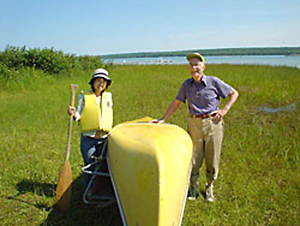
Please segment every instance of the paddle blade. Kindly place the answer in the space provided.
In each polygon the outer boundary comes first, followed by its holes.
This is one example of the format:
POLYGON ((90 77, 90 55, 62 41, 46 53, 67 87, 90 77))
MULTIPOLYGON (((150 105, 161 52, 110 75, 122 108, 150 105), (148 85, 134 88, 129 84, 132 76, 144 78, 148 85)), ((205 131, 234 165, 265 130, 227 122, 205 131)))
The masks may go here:
POLYGON ((72 181, 72 177, 71 166, 69 160, 66 160, 62 167, 58 180, 58 182, 56 192, 56 196, 55 209, 65 212, 69 210, 71 201, 71 196, 72 188, 71 190, 72 181))

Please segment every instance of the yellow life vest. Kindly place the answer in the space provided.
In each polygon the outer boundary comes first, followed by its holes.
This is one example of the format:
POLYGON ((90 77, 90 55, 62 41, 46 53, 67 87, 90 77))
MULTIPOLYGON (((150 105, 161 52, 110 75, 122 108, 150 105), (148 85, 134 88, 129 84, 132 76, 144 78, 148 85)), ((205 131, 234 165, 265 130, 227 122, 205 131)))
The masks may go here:
POLYGON ((80 122, 82 132, 86 132, 98 130, 101 130, 109 132, 111 130, 113 123, 113 113, 112 104, 113 106, 112 98, 112 94, 109 92, 105 92, 105 91, 102 93, 100 107, 99 109, 99 105, 97 102, 95 94, 92 92, 82 94, 84 95, 84 107, 81 115, 80 122))

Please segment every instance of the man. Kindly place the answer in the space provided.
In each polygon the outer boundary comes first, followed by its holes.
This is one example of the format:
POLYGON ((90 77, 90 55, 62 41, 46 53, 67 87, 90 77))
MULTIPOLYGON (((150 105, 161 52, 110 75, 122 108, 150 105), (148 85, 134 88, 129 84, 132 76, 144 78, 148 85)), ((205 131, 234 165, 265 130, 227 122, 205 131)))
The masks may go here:
POLYGON ((212 202, 214 201, 213 189, 213 181, 217 179, 221 152, 221 145, 223 137, 224 129, 223 117, 225 116, 238 97, 238 92, 233 88, 219 79, 215 77, 204 75, 205 63, 204 57, 198 53, 194 53, 187 55, 187 59, 189 62, 189 70, 192 77, 183 82, 175 100, 170 105, 162 119, 158 120, 153 120, 154 123, 164 123, 167 118, 174 112, 177 110, 181 102, 184 103, 187 99, 188 103, 190 116, 188 126, 188 130, 193 142, 193 152, 192 169, 190 181, 190 188, 188 196, 189 200, 195 200, 199 195, 198 187, 199 169, 201 168, 204 158, 206 163, 206 175, 207 179, 206 188, 206 193, 205 197, 207 201, 212 202), (222 109, 219 109, 220 97, 225 98, 229 95, 229 100, 222 109))

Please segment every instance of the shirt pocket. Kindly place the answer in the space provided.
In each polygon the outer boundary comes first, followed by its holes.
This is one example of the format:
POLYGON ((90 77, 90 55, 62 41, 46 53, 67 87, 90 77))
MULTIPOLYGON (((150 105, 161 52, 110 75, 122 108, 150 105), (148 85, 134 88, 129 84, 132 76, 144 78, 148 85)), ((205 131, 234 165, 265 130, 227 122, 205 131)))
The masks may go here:
POLYGON ((206 90, 204 94, 204 98, 206 101, 210 101, 214 99, 216 99, 216 93, 212 90, 206 90))

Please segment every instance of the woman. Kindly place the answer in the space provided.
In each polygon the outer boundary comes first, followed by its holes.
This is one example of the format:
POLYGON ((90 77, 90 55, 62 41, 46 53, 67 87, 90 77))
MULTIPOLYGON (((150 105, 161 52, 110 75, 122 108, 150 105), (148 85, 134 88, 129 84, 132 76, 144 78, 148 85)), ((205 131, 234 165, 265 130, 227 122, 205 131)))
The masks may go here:
MULTIPOLYGON (((77 110, 71 106, 69 108, 68 113, 73 116, 75 121, 79 121, 81 126, 81 139, 80 148, 84 163, 86 165, 92 162, 91 155, 97 155, 96 150, 96 144, 97 146, 97 150, 101 150, 106 141, 108 132, 111 130, 113 122, 112 97, 111 93, 105 91, 110 85, 112 81, 110 80, 108 72, 104 69, 100 68, 95 70, 91 79, 89 83, 91 86, 91 91, 81 93, 78 98, 78 105, 77 110)), ((84 174, 84 183, 86 187, 90 179, 89 175, 84 174)))

